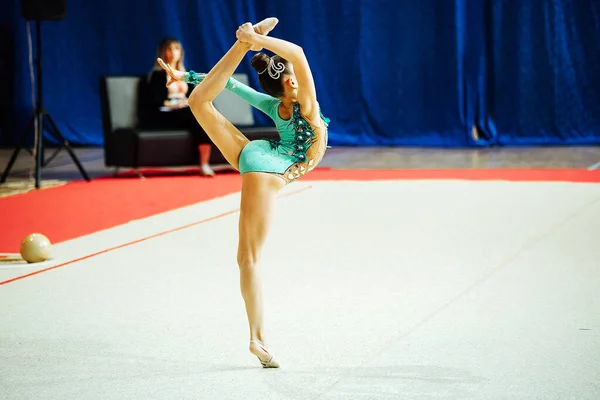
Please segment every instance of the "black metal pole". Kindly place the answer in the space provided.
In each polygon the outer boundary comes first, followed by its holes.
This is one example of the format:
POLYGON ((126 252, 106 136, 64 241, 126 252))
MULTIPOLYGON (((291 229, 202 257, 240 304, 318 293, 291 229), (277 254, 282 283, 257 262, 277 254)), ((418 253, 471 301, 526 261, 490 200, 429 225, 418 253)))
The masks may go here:
POLYGON ((36 59, 37 69, 37 103, 36 107, 37 129, 36 157, 35 174, 35 187, 39 189, 40 187, 43 150, 43 118, 44 114, 42 80, 43 75, 42 71, 41 30, 41 25, 39 20, 36 20, 36 38, 37 46, 36 53, 37 61, 36 59))
POLYGON ((81 163, 67 141, 57 127, 47 110, 44 109, 43 94, 42 48, 41 31, 41 24, 40 20, 35 20, 36 30, 36 59, 35 61, 37 81, 37 93, 34 110, 22 138, 23 143, 16 148, 9 162, 0 179, 0 183, 4 183, 19 154, 21 148, 26 146, 27 139, 27 135, 32 127, 34 132, 37 137, 37 143, 35 143, 35 186, 38 190, 41 185, 41 170, 44 165, 44 121, 47 116, 50 128, 49 133, 51 135, 53 130, 56 138, 62 141, 62 145, 67 151, 79 170, 83 178, 87 181, 91 180, 81 163), (37 121, 37 128, 34 126, 37 121))

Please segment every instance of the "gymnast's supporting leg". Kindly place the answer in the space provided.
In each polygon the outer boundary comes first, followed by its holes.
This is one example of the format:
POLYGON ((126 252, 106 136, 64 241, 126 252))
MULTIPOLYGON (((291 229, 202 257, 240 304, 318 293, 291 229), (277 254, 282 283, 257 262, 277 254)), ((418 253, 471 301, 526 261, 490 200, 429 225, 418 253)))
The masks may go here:
POLYGON ((242 175, 242 189, 239 228, 239 239, 237 259, 240 271, 240 288, 245 303, 250 332, 250 339, 249 350, 259 358, 264 368, 280 367, 278 363, 268 351, 264 342, 263 313, 263 299, 260 275, 260 261, 262 249, 269 231, 275 207, 277 194, 285 184, 284 180, 276 176, 263 173, 248 172, 242 175))

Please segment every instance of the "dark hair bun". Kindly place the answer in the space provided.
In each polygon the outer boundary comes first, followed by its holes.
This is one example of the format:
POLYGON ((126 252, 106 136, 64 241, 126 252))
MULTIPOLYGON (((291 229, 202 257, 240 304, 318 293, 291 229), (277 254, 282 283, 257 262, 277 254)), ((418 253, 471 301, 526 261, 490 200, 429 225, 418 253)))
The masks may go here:
POLYGON ((259 74, 265 71, 267 68, 270 61, 270 57, 264 53, 258 53, 253 56, 251 63, 252 66, 259 74))

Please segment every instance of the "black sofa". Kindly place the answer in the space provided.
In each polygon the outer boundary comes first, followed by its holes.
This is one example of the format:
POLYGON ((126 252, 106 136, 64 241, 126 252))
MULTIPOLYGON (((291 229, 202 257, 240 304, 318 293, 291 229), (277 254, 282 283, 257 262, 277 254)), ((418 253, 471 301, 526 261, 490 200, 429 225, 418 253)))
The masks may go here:
MULTIPOLYGON (((146 76, 101 76, 100 81, 100 92, 104 145, 104 162, 107 167, 122 168, 133 168, 141 178, 139 168, 150 167, 170 167, 197 166, 199 162, 199 155, 190 133, 184 130, 151 130, 138 128, 137 105, 137 96, 140 80, 146 76)), ((233 94, 224 90, 214 101, 215 107, 251 140, 263 138, 279 138, 275 127, 255 127, 251 106, 233 94)), ((210 163, 214 165, 227 163, 219 150, 213 146, 210 163)), ((234 78, 247 84, 247 76, 243 74, 234 74, 234 78)))

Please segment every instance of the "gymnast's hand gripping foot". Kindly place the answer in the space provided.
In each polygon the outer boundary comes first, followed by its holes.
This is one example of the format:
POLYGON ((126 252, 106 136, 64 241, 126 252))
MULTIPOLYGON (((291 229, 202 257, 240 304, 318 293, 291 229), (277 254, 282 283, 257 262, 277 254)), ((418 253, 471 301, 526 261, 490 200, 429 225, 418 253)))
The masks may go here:
POLYGON ((189 97, 189 105, 198 122, 231 165, 241 173, 242 182, 237 259, 240 273, 240 287, 248 318, 250 339, 249 351, 259 358, 263 368, 278 368, 279 364, 265 345, 263 319, 263 295, 260 276, 260 261, 262 249, 268 234, 275 207, 277 195, 283 187, 301 177, 316 167, 323 157, 327 146, 327 131, 329 120, 322 115, 316 97, 316 91, 310 67, 302 48, 287 41, 267 36, 278 22, 276 18, 269 18, 253 26, 249 23, 240 26, 236 33, 237 40, 229 50, 207 74, 199 74, 193 71, 185 72, 173 70, 161 60, 157 60, 172 78, 167 85, 179 79, 197 85, 189 97), (280 136, 279 140, 265 139, 250 141, 213 106, 213 99, 224 89, 230 91, 267 115, 274 121, 280 136), (252 67, 257 71, 260 84, 265 93, 258 92, 231 77, 249 50, 264 48, 276 54, 272 57, 258 52, 252 59, 252 67))

